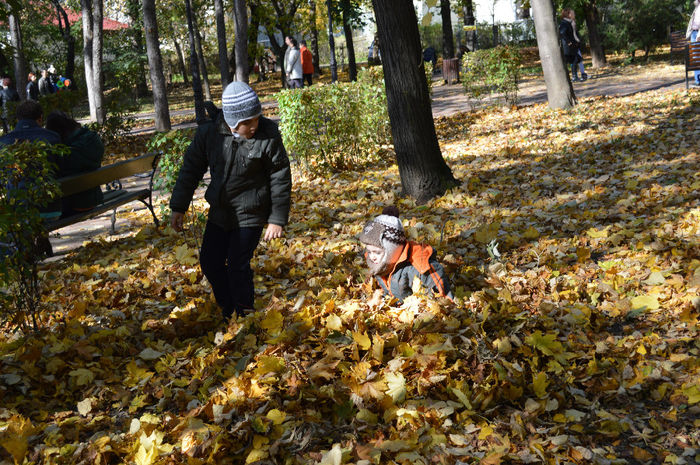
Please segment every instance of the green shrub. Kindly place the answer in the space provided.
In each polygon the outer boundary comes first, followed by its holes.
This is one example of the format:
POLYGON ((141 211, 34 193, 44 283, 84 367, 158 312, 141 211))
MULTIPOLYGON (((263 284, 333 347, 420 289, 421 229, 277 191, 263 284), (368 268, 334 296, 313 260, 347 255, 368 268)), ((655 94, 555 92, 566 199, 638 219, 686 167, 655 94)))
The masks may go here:
MULTIPOLYGON (((85 96, 74 89, 73 91, 63 91, 47 95, 40 98, 39 102, 42 108, 44 117, 56 110, 62 111, 68 115, 72 115, 73 110, 81 101, 85 96)), ((22 102, 7 102, 7 120, 8 124, 11 128, 15 127, 17 122, 16 117, 16 107, 22 102)))
POLYGON ((430 95, 432 96, 433 89, 432 88, 433 66, 431 62, 423 62, 429 94, 430 95))
POLYGON ((39 205, 47 205, 49 201, 59 196, 59 187, 53 175, 55 168, 49 161, 49 155, 60 156, 68 151, 64 148, 49 146, 42 142, 23 142, 0 148, 0 234, 0 324, 8 324, 13 327, 25 330, 31 326, 36 330, 38 326, 40 303, 40 283, 38 277, 37 263, 41 257, 36 239, 45 235, 39 210, 39 205))
POLYGON ((107 115, 103 124, 92 122, 84 125, 89 129, 99 134, 102 140, 105 145, 111 144, 115 142, 121 137, 130 133, 134 126, 136 121, 133 117, 128 115, 133 111, 133 103, 114 97, 107 99, 106 114, 107 115))
POLYGON ((513 105, 517 102, 518 82, 520 71, 521 58, 518 50, 511 46, 499 46, 494 48, 465 53, 462 62, 464 71, 463 82, 466 94, 475 99, 481 99, 492 93, 502 93, 507 103, 513 105))
POLYGON ((380 67, 360 71, 356 82, 314 86, 295 90, 285 90, 275 95, 279 104, 280 128, 286 148, 293 157, 298 157, 309 172, 319 174, 364 166, 381 160, 381 146, 390 143, 390 129, 383 80, 380 67))

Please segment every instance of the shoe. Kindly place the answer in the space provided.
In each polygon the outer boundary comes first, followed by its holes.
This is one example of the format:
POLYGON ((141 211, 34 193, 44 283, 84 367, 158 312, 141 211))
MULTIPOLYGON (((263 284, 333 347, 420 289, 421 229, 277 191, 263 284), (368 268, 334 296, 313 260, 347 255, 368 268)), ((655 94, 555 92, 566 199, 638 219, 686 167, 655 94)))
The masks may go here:
POLYGON ((577 77, 576 77, 572 79, 572 82, 579 82, 582 80, 577 77))
POLYGON ((588 79, 588 75, 584 73, 581 78, 580 80, 582 81, 586 81, 588 79))

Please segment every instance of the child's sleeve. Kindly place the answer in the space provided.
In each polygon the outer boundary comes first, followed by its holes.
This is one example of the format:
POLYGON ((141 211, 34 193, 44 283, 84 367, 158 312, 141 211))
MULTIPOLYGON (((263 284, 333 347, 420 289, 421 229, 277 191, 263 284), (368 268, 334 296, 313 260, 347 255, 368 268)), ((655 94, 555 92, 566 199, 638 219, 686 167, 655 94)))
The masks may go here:
POLYGON ((450 284, 443 267, 437 260, 434 253, 429 262, 432 269, 428 273, 423 275, 427 277, 430 284, 424 284, 434 290, 438 295, 447 297, 451 299, 454 298, 452 293, 450 284))

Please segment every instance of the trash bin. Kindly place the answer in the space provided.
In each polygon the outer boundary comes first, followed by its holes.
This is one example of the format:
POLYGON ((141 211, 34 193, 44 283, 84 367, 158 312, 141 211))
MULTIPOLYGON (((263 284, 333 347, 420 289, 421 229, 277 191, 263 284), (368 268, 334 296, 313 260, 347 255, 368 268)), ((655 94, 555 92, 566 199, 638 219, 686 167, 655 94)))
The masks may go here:
POLYGON ((459 58, 450 58, 448 59, 443 59, 442 68, 442 73, 445 83, 449 84, 453 84, 459 82, 459 58))

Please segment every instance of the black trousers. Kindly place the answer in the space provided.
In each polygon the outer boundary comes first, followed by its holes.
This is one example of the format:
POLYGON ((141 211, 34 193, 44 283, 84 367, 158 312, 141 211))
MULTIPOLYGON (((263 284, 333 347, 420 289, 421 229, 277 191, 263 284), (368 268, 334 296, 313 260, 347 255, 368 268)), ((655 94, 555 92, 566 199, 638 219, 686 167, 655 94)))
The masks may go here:
POLYGON ((224 318, 228 319, 235 313, 242 315, 244 309, 254 309, 254 294, 253 273, 250 266, 250 262, 261 237, 263 228, 259 227, 238 228, 228 231, 208 221, 203 237, 200 260, 203 273, 211 284, 216 301, 221 308, 224 318))
POLYGON ((312 84, 312 80, 313 74, 311 73, 307 73, 309 74, 303 74, 303 80, 306 84, 307 86, 311 86, 312 84))

